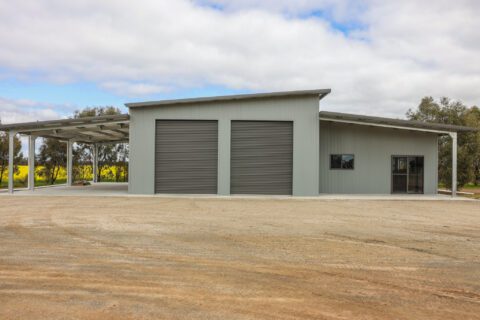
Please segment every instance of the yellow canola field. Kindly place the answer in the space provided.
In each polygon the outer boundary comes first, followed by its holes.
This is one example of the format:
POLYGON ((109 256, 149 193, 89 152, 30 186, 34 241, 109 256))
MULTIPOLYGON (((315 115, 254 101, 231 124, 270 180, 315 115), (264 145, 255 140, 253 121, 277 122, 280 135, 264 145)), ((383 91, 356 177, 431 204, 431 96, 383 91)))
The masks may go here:
MULTIPOLYGON (((93 180, 92 173, 92 166, 76 166, 75 169, 79 169, 79 173, 76 177, 77 180, 93 180)), ((102 169, 101 174, 103 180, 109 181, 113 181, 119 169, 117 166, 110 166, 102 169)), ((14 181, 26 182, 28 178, 28 166, 24 165, 18 166, 18 171, 14 175, 14 181)), ((46 183, 48 179, 44 176, 39 175, 43 171, 43 166, 36 166, 35 171, 35 182, 42 182, 46 183)), ((62 166, 58 175, 57 180, 66 180, 66 169, 62 166)), ((8 170, 5 170, 2 181, 8 181, 8 170)), ((124 177, 124 172, 120 172, 120 181, 123 181, 124 177)))

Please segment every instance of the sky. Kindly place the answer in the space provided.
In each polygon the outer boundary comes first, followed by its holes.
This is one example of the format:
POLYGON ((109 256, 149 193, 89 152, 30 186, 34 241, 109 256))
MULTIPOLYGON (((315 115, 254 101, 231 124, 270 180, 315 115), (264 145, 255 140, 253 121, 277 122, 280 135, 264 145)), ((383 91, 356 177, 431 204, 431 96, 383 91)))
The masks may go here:
POLYGON ((125 111, 124 103, 129 102, 218 95, 324 88, 332 88, 332 93, 321 101, 320 108, 326 110, 403 118, 407 109, 416 107, 423 96, 450 97, 470 105, 480 105, 480 0, 391 1, 387 0, 174 0, 81 0, 75 1, 53 0, 0 0, 0 122, 5 123, 45 120, 68 117, 76 110, 88 107, 114 105, 125 111))

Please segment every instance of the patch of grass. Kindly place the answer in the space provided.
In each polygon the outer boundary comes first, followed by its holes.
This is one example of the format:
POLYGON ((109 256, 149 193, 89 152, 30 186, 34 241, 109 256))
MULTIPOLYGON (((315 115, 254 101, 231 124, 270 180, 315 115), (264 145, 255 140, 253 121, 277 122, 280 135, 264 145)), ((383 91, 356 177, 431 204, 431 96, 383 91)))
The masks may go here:
MULTIPOLYGON (((14 180, 14 188, 25 188, 28 186, 28 182, 14 180)), ((52 185, 47 182, 48 181, 42 180, 35 181, 35 187, 43 186, 52 185)), ((6 182, 4 179, 0 185, 0 189, 4 189, 8 188, 8 179, 6 182)), ((57 179, 57 180, 54 185, 57 185, 66 184, 66 179, 57 179)))
POLYGON ((480 189, 480 185, 476 185, 472 183, 470 183, 465 185, 461 188, 464 189, 480 189))

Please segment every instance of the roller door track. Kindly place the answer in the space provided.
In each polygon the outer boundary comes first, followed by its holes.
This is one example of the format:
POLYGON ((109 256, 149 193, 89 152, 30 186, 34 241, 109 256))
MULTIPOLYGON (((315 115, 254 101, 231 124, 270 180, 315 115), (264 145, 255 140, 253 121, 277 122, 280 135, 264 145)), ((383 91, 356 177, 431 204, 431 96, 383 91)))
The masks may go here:
POLYGON ((293 161, 293 122, 287 121, 232 121, 231 128, 231 194, 258 194, 291 195, 292 191, 293 161))
POLYGON ((155 164, 155 193, 186 194, 217 194, 217 187, 218 147, 218 121, 188 120, 156 120, 155 164))

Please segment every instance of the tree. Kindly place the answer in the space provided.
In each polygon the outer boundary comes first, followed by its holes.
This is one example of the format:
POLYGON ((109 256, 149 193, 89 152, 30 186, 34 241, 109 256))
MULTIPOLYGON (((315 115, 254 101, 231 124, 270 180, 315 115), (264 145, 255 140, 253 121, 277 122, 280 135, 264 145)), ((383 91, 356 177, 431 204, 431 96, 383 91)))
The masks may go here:
POLYGON ((116 148, 117 156, 117 162, 116 166, 117 168, 115 176, 115 180, 116 182, 120 182, 122 174, 123 176, 123 182, 129 181, 128 180, 128 166, 129 148, 128 144, 124 143, 120 143, 122 144, 117 144, 116 148))
POLYGON ((88 177, 91 172, 90 165, 92 160, 91 151, 87 148, 82 148, 82 146, 78 144, 74 144, 72 155, 73 155, 73 164, 72 172, 73 180, 76 181, 80 180, 85 182, 88 178, 88 177))
MULTIPOLYGON (((435 101, 432 97, 424 97, 416 110, 409 109, 406 115, 410 120, 414 120, 447 124, 479 127, 480 120, 477 107, 469 108, 459 101, 453 101, 445 97, 441 98, 439 102, 435 101)), ((475 162, 479 161, 480 154, 478 133, 472 132, 458 133, 458 161, 457 174, 458 186, 460 187, 474 180, 475 168, 475 162)), ((451 139, 447 136, 441 136, 439 139, 439 181, 449 187, 451 187, 451 147, 451 139)))
MULTIPOLYGON (((61 168, 66 166, 67 149, 65 144, 61 143, 54 139, 44 139, 40 148, 39 163, 45 166, 41 173, 48 178, 49 183, 54 184, 61 168)), ((93 144, 75 143, 73 147, 73 180, 86 180, 89 172, 88 167, 92 164, 93 158, 93 144)), ((107 168, 118 165, 119 159, 125 158, 122 154, 124 147, 115 143, 100 145, 98 149, 98 169, 96 173, 97 177, 97 181, 101 181, 102 177, 101 172, 107 168)), ((121 114, 120 109, 110 106, 102 107, 87 108, 75 111, 73 118, 78 118, 121 114)), ((118 180, 112 170, 109 178, 118 180)), ((126 165, 121 164, 115 172, 121 171, 126 165)))
POLYGON ((121 114, 121 110, 117 108, 112 106, 107 106, 105 107, 88 107, 81 110, 76 110, 74 113, 74 118, 92 117, 96 116, 115 115, 121 114))
MULTIPOLYGON (((3 181, 3 178, 8 169, 9 147, 9 135, 3 132, 0 132, 0 185, 3 181)), ((18 167, 19 161, 23 160, 23 155, 21 151, 21 142, 18 136, 16 134, 14 137, 14 173, 18 173, 18 167)))
POLYGON ((47 138, 44 139, 39 151, 38 161, 43 167, 39 174, 47 178, 48 183, 53 185, 56 181, 61 168, 66 166, 67 148, 65 143, 61 143, 56 139, 47 138))
MULTIPOLYGON (((476 186, 480 185, 480 130, 471 134, 471 138, 470 145, 471 147, 469 151, 471 155, 472 159, 471 169, 472 181, 476 186)), ((465 123, 469 126, 475 128, 480 128, 480 108, 475 106, 468 110, 465 119, 465 123)))
MULTIPOLYGON (((115 173, 122 172, 125 166, 119 166, 118 163, 121 159, 128 157, 123 155, 128 148, 124 147, 123 144, 109 143, 105 143, 98 146, 98 165, 97 172, 92 174, 97 174, 97 180, 99 183, 102 179, 101 172, 113 166, 117 166, 115 173)), ((78 118, 109 115, 116 115, 121 114, 121 110, 112 106, 108 106, 106 107, 101 107, 87 108, 75 111, 74 118, 78 118)), ((78 155, 77 158, 92 163, 93 159, 93 145, 89 144, 78 144, 76 148, 76 153, 82 155, 78 155)), ((113 172, 109 172, 110 178, 119 181, 119 177, 113 172)))
MULTIPOLYGON (((98 148, 98 155, 97 162, 98 160, 97 182, 101 182, 102 177, 101 173, 107 169, 115 165, 118 157, 116 149, 116 144, 101 144, 98 148)), ((114 179, 114 175, 112 171, 109 171, 107 175, 108 175, 110 179, 114 179)))

